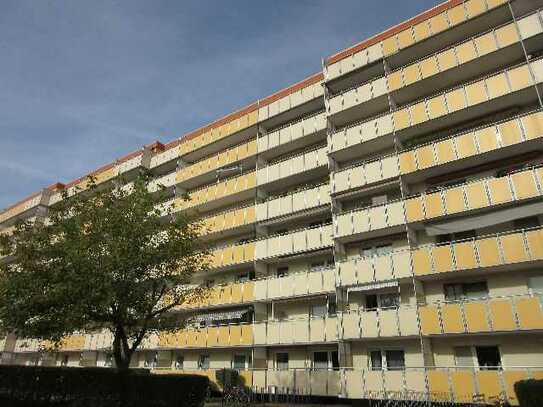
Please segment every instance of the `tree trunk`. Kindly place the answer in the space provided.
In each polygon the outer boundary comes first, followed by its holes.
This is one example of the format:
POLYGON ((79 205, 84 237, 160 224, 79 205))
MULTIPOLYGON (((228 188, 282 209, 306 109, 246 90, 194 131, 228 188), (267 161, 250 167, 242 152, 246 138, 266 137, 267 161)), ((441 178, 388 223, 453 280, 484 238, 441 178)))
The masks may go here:
POLYGON ((123 329, 119 327, 115 330, 113 345, 112 343, 113 351, 113 355, 117 369, 125 371, 129 369, 131 358, 133 353, 130 349, 123 329))

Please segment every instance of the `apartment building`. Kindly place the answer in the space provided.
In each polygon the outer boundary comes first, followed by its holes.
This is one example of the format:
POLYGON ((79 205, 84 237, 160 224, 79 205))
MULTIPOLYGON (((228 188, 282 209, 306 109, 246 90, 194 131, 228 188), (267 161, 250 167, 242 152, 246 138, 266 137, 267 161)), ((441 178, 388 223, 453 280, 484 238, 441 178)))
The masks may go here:
MULTIPOLYGON (((183 371, 209 375, 214 381, 217 368, 237 369, 247 385, 270 391, 351 398, 425 397, 435 400, 490 403, 501 399, 516 404, 513 383, 524 378, 543 378, 543 103, 543 0, 451 0, 326 59, 322 72, 165 145, 157 142, 93 172, 100 184, 120 175, 129 181, 141 166, 150 169, 159 183, 167 186, 172 197, 162 204, 200 217, 208 227, 203 239, 214 248, 212 272, 195 276, 195 283, 206 283, 213 292, 205 302, 186 304, 178 311, 191 314, 191 324, 176 334, 158 335, 148 340, 132 364, 159 372, 183 371), (179 198, 188 192, 190 201, 179 198)), ((110 335, 98 332, 68 337, 59 354, 38 354, 39 342, 7 335, 0 344, 4 363, 111 366, 110 335)), ((85 177, 66 185, 55 184, 0 213, 1 233, 8 233, 17 218, 47 217, 47 208, 61 200, 61 191, 83 185, 85 177)))

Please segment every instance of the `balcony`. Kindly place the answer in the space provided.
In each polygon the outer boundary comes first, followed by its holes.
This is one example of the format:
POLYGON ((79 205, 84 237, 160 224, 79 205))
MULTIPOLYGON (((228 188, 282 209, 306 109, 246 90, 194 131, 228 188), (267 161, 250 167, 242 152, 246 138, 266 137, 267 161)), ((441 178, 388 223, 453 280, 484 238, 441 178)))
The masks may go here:
POLYGON ((125 174, 137 168, 141 167, 143 154, 141 153, 142 152, 138 153, 134 156, 130 158, 124 160, 117 164, 117 173, 120 175, 125 174))
POLYGON ((242 324, 240 325, 229 325, 210 327, 198 329, 188 329, 179 331, 175 333, 164 333, 159 335, 158 342, 158 348, 176 349, 224 347, 250 346, 254 343, 253 334, 253 326, 250 324, 242 324))
POLYGON ((1 224, 12 218, 13 218, 38 206, 41 204, 43 195, 40 193, 38 193, 23 202, 9 208, 0 213, 0 224, 1 224))
POLYGON ((543 58, 526 64, 519 65, 449 90, 438 95, 424 99, 395 111, 342 129, 331 136, 330 153, 339 161, 351 159, 385 148, 393 147, 393 138, 388 136, 395 134, 402 142, 417 134, 434 131, 446 125, 450 127, 472 119, 514 106, 535 103, 538 99, 533 85, 543 83, 543 58), (535 76, 535 84, 532 79, 530 68, 535 76))
POLYGON ((270 184, 283 184, 288 177, 291 184, 294 181, 298 184, 307 180, 307 172, 321 170, 317 174, 326 175, 328 171, 328 166, 327 147, 324 146, 298 155, 281 160, 281 161, 270 164, 257 170, 257 181, 259 186, 270 184), (296 176, 295 180, 291 178, 296 176))
POLYGON ((487 269, 539 261, 543 260, 543 228, 531 229, 490 235, 468 240, 451 242, 447 244, 423 246, 413 251, 413 271, 416 276, 428 276, 443 273, 482 269, 487 269))
MULTIPOLYGON (((150 162, 150 169, 156 168, 160 166, 173 160, 177 160, 179 156, 179 150, 178 146, 173 148, 170 148, 152 155, 150 162)), ((174 167, 175 165, 178 163, 174 163, 174 167)))
POLYGON ((254 289, 258 286, 257 281, 247 281, 249 282, 230 284, 221 286, 213 287, 205 298, 189 301, 180 307, 184 309, 197 309, 220 306, 231 305, 236 305, 240 304, 251 303, 258 299, 258 292, 254 289))
POLYGON ((327 128, 326 115, 324 111, 310 116, 305 117, 298 121, 286 125, 278 129, 262 135, 258 137, 258 151, 260 155, 267 159, 267 158, 286 153, 288 151, 296 150, 309 145, 314 144, 319 140, 325 138, 326 128, 327 128))
POLYGON ((524 58, 523 50, 520 44, 520 37, 524 40, 528 55, 538 48, 536 36, 543 33, 537 12, 518 20, 519 32, 512 22, 476 36, 430 56, 407 65, 384 76, 370 81, 336 95, 330 99, 329 112, 335 122, 339 123, 362 119, 389 109, 388 92, 392 93, 395 104, 404 104, 412 100, 423 97, 431 89, 442 89, 484 74, 494 67, 498 67, 524 58))
POLYGON ((208 217, 202 219, 203 225, 202 235, 208 237, 223 231, 222 235, 227 232, 232 231, 240 232, 242 227, 254 224, 256 220, 256 215, 255 206, 246 206, 248 207, 239 208, 208 217))
MULTIPOLYGON (((487 27, 491 27, 511 19, 511 15, 507 7, 499 7, 507 2, 504 0, 468 0, 456 6, 432 15, 409 25, 401 31, 385 37, 385 39, 357 52, 353 52, 346 56, 338 55, 331 58, 331 62, 326 68, 326 80, 336 82, 339 78, 346 82, 349 78, 340 78, 349 73, 358 71, 365 66, 370 69, 369 65, 383 57, 393 66, 399 66, 447 46, 479 32, 487 27)), ((520 7, 515 3, 516 13, 524 14, 536 6, 520 2, 520 7)))
POLYGON ((264 202, 256 204, 256 214, 258 222, 263 222, 273 220, 282 217, 289 217, 298 213, 311 211, 323 206, 327 206, 331 204, 330 193, 330 188, 328 183, 302 190, 286 195, 270 199, 264 202))
POLYGON ((283 256, 287 256, 329 248, 333 247, 332 230, 332 224, 302 229, 297 231, 282 235, 273 236, 256 241, 256 255, 255 260, 264 260, 271 259, 283 256))
POLYGON ((528 295, 519 295, 508 297, 493 297, 469 300, 428 304, 420 307, 421 330, 423 335, 464 334, 473 333, 508 332, 514 332, 543 329, 543 315, 540 298, 528 295))
POLYGON ((337 321, 335 317, 319 317, 317 318, 305 318, 286 320, 281 320, 258 322, 254 323, 254 345, 290 345, 312 343, 320 343, 337 342, 338 337, 337 330, 337 321))
POLYGON ((186 141, 180 141, 178 155, 182 158, 190 161, 196 160, 224 149, 231 145, 237 144, 255 134, 251 129, 258 121, 258 110, 247 111, 247 107, 246 113, 237 115, 238 117, 220 125, 213 126, 209 126, 200 134, 186 141))
POLYGON ((211 269, 218 269, 229 268, 233 266, 238 266, 243 264, 252 263, 255 259, 255 242, 248 242, 214 250, 211 254, 211 269))
POLYGON ((203 159, 188 165, 178 171, 176 181, 182 188, 193 188, 200 184, 212 182, 217 179, 217 170, 224 167, 231 166, 237 163, 241 167, 247 168, 254 166, 254 162, 250 164, 250 159, 255 157, 257 153, 257 144, 256 139, 253 139, 203 159))
POLYGON ((417 318, 417 310, 415 306, 401 306, 399 307, 378 309, 376 310, 344 312, 340 314, 339 323, 340 337, 345 340, 352 340, 376 338, 407 337, 418 336, 419 332, 417 318))
POLYGON ((399 158, 401 175, 411 178, 421 178, 420 174, 415 174, 421 171, 426 171, 430 177, 453 171, 457 171, 460 167, 480 163, 483 155, 485 161, 496 160, 506 158, 509 150, 516 155, 533 150, 533 144, 543 136, 543 111, 537 111, 509 120, 484 127, 448 138, 435 141, 400 153, 399 158))
MULTIPOLYGON (((383 233, 386 229, 395 228, 406 223, 417 223, 447 217, 451 215, 468 214, 474 211, 512 203, 519 204, 531 199, 540 198, 543 185, 543 167, 535 167, 501 177, 483 179, 405 199, 343 213, 336 215, 335 238, 344 238, 364 233, 375 232, 383 233)), ((530 216, 531 212, 527 211, 525 216, 530 216)))
POLYGON ((156 178, 155 178, 150 182, 148 187, 151 192, 155 192, 159 191, 162 187, 168 188, 174 186, 176 183, 176 172, 172 172, 156 178))
POLYGON ((332 179, 333 185, 332 190, 334 194, 344 193, 352 190, 361 188, 383 182, 393 180, 399 176, 398 163, 398 158, 395 154, 368 161, 332 173, 332 179))
POLYGON ((252 191, 256 186, 256 175, 254 171, 246 174, 235 177, 189 192, 190 201, 186 201, 181 197, 176 200, 176 209, 178 211, 205 206, 205 210, 212 210, 221 206, 249 199, 254 195, 252 191))

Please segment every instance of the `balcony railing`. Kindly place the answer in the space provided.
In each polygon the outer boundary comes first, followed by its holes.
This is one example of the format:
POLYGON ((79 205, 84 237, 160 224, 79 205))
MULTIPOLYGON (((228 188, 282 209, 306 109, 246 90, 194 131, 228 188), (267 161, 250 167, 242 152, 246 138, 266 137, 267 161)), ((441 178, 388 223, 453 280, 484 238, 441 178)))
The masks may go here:
POLYGON ((398 158, 395 154, 365 162, 333 173, 332 177, 333 181, 333 193, 340 193, 393 179, 399 176, 398 163, 398 158))
POLYGON ((390 113, 347 127, 331 135, 330 152, 334 152, 381 137, 432 121, 465 109, 486 103, 543 82, 543 58, 526 64, 519 65, 449 90, 438 95, 424 99, 390 113), (530 68, 535 75, 535 84, 530 72, 530 68))
POLYGON ((329 205, 331 201, 330 196, 330 191, 329 182, 318 186, 298 191, 282 196, 270 199, 264 202, 257 204, 256 208, 257 220, 261 222, 267 220, 290 215, 300 212, 316 208, 323 205, 329 205))
POLYGON ((345 340, 410 336, 418 336, 419 332, 417 318, 417 310, 415 306, 406 305, 397 307, 375 309, 375 310, 343 312, 339 314, 340 336, 345 340))
POLYGON ((255 260, 255 242, 248 242, 214 250, 211 254, 212 258, 211 263, 211 268, 220 268, 252 262, 255 260))
POLYGON ((237 228, 243 226, 253 224, 256 220, 255 206, 247 206, 249 207, 240 208, 225 212, 209 217, 203 218, 202 221, 204 226, 201 234, 206 235, 237 228))
POLYGON ((289 158, 283 160, 258 169, 257 174, 258 185, 262 185, 283 179, 322 167, 328 166, 327 147, 325 146, 312 151, 308 151, 293 157, 289 158))
POLYGON ((275 257, 284 256, 322 249, 333 246, 332 225, 330 224, 315 227, 302 229, 282 235, 273 236, 256 241, 256 260, 261 260, 275 257))
POLYGON ((541 298, 529 295, 520 295, 507 297, 491 297, 478 299, 449 302, 439 302, 426 305, 420 308, 421 325, 422 335, 428 335, 471 333, 508 332, 516 332, 524 330, 536 330, 543 329, 543 312, 541 308, 541 298))
POLYGON ((310 101, 323 96, 323 89, 321 81, 303 87, 285 96, 259 108, 258 113, 258 120, 263 121, 278 115, 279 114, 285 112, 310 101))
POLYGON ((261 153, 303 138, 326 130, 326 114, 323 112, 304 118, 298 121, 287 125, 279 129, 263 135, 258 138, 258 151, 261 153))
POLYGON ((543 112, 539 111, 510 120, 445 139, 438 140, 402 153, 400 155, 400 171, 402 175, 446 164, 454 161, 476 156, 528 141, 543 137, 543 112))

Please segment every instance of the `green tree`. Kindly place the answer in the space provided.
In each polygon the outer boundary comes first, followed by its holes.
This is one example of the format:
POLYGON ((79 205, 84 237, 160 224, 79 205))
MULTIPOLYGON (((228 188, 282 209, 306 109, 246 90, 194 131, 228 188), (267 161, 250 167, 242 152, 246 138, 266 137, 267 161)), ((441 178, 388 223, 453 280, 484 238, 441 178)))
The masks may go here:
POLYGON ((46 222, 19 222, 11 236, 0 236, 0 253, 12 260, 0 265, 0 329, 23 337, 44 339, 59 344, 63 338, 75 332, 88 332, 99 329, 108 329, 113 333, 112 353, 118 369, 127 369, 133 354, 149 334, 164 329, 175 329, 172 322, 173 309, 191 298, 206 295, 204 288, 188 286, 193 273, 208 270, 208 253, 198 240, 202 225, 159 204, 166 196, 164 190, 154 194, 148 191, 149 177, 143 173, 129 187, 119 182, 106 187, 96 185, 93 179, 89 179, 89 188, 72 196, 64 195, 64 200, 50 208, 46 222))

